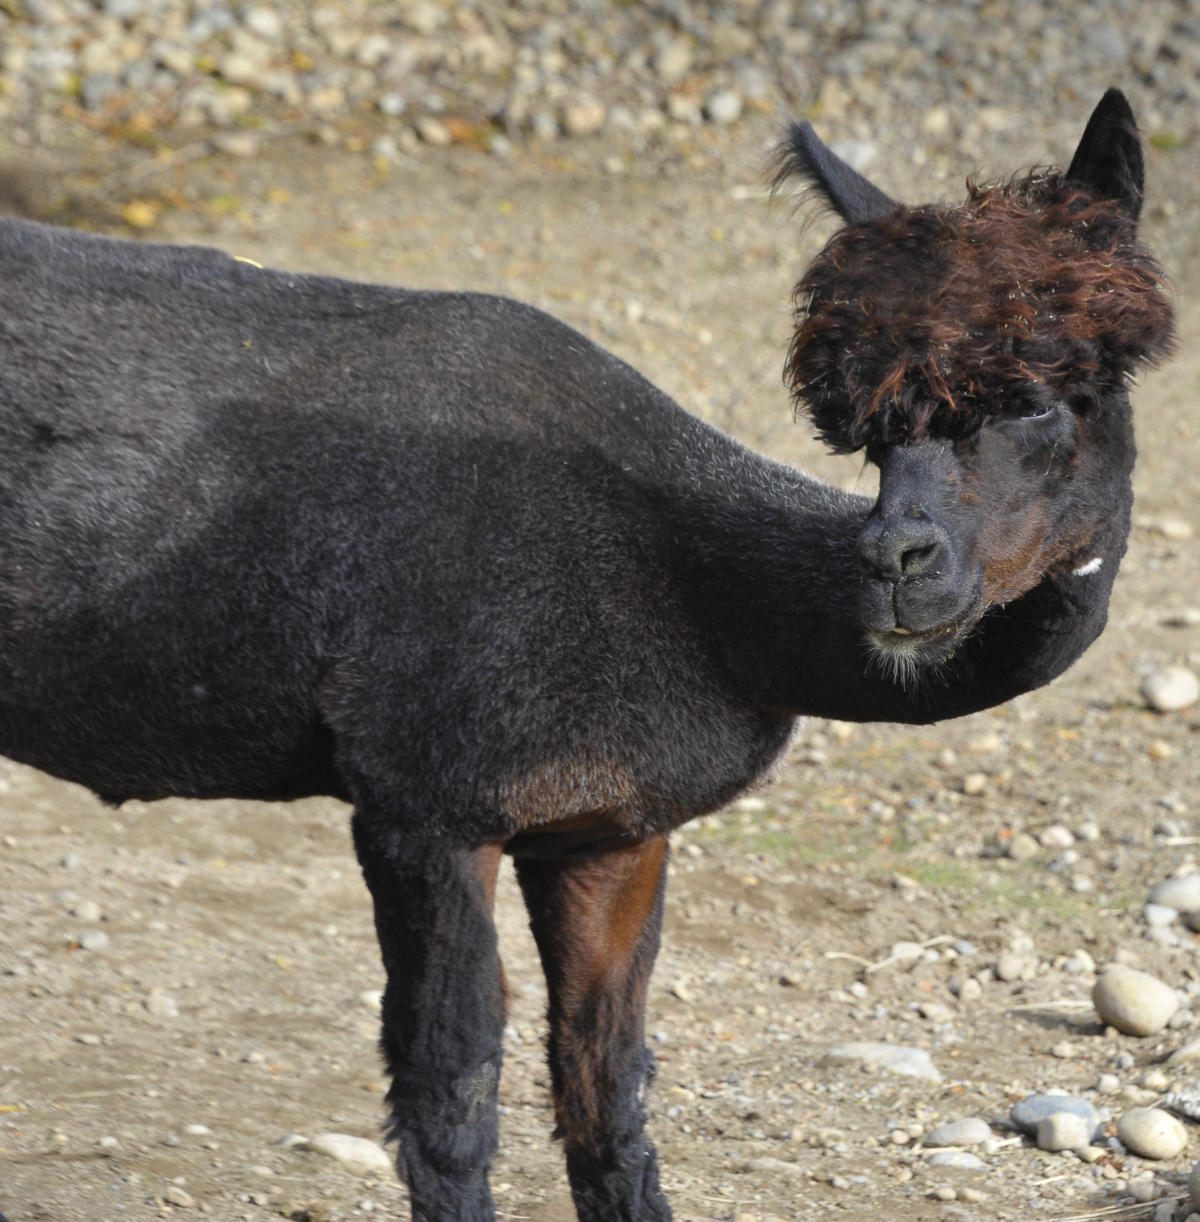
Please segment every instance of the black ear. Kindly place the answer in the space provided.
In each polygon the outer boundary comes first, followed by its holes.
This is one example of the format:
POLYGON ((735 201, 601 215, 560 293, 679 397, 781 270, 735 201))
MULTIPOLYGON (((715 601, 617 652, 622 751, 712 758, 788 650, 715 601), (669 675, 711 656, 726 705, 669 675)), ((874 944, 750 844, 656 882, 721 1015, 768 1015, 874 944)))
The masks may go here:
POLYGON ((1141 143, 1132 109, 1121 91, 1110 87, 1093 111, 1065 177, 1100 197, 1114 199, 1121 203, 1135 222, 1140 214, 1143 197, 1144 173, 1141 143))
POLYGON ((792 176, 798 176, 814 190, 850 225, 875 220, 893 211, 898 205, 824 145, 808 122, 791 122, 775 154, 773 184, 776 189, 792 176))

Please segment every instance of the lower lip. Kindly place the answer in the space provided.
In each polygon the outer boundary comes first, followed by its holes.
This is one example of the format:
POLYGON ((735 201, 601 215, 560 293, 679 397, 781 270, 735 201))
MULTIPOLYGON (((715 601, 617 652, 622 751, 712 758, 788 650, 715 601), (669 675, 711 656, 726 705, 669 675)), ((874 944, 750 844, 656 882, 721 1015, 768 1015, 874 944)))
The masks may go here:
POLYGON ((915 632, 904 627, 898 626, 889 631, 877 633, 880 639, 887 642, 899 644, 912 644, 934 640, 953 633, 957 628, 957 624, 950 624, 920 632, 915 632))

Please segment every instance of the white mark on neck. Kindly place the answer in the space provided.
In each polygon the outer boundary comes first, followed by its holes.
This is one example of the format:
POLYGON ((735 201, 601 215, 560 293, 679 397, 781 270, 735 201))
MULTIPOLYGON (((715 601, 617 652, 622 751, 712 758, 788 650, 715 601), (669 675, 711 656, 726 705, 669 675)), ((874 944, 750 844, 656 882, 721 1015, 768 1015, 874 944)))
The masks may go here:
POLYGON ((1103 564, 1103 557, 1097 556, 1074 570, 1073 575, 1077 577, 1082 577, 1094 574, 1100 570, 1103 564))

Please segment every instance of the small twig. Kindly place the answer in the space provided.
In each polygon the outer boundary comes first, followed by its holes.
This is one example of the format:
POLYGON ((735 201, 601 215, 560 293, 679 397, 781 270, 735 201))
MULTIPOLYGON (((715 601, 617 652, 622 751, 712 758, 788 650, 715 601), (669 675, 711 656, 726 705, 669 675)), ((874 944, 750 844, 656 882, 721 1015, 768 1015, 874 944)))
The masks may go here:
POLYGON ((1090 1009, 1094 1003, 1085 999, 1056 999, 1039 1002, 1001 1005, 984 1008, 984 1012, 1005 1012, 1050 1009, 1090 1009))
POLYGON ((824 953, 824 958, 832 960, 834 959, 847 960, 857 963, 865 967, 871 967, 872 961, 848 952, 828 951, 824 953))
MULTIPOLYGON (((916 956, 908 955, 888 956, 881 960, 872 961, 848 952, 826 951, 823 956, 827 959, 838 959, 852 961, 862 966, 867 975, 895 963, 915 962, 916 956)), ((940 935, 915 944, 923 950, 942 944, 957 940, 951 935, 940 935)))
MULTIPOLYGON (((867 968, 865 974, 869 974, 895 963, 915 962, 916 956, 911 955, 901 955, 897 956, 890 956, 873 964, 867 968)), ((916 944, 923 950, 956 940, 952 935, 940 935, 916 944)))
MULTIPOLYGON (((1152 1214, 1159 1204, 1171 1201, 1178 1202, 1187 1199, 1185 1195, 1159 1197, 1150 1202, 1125 1204, 1106 1207, 1097 1210, 1062 1218, 1058 1222, 1097 1222, 1102 1219, 1131 1219, 1152 1214)), ((1043 1183, 1050 1181, 1039 1181, 1043 1183)))

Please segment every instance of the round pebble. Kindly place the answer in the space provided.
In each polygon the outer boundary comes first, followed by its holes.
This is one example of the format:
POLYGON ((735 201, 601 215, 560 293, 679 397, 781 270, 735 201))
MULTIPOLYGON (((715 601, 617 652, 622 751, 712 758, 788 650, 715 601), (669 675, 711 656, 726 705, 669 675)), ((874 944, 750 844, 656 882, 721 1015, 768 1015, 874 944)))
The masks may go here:
POLYGON ((940 1150, 931 1154, 927 1160, 930 1167, 947 1167, 972 1170, 980 1169, 986 1166, 985 1162, 977 1155, 969 1151, 957 1150, 940 1150))
POLYGON ((1187 1133, 1182 1123, 1167 1111, 1153 1107, 1135 1107, 1124 1112, 1118 1120, 1117 1137, 1132 1152, 1142 1157, 1157 1160, 1173 1158, 1182 1152, 1187 1142, 1187 1133))
POLYGON ((1137 1082, 1140 1086, 1159 1092, 1167 1090, 1171 1084, 1170 1076, 1158 1065, 1150 1067, 1138 1075, 1137 1082))
POLYGON ((835 1047, 828 1055, 835 1059, 847 1059, 902 1075, 923 1078, 930 1081, 941 1081, 942 1075, 933 1064, 926 1050, 877 1042, 852 1042, 835 1047))
POLYGON ((743 103, 741 95, 735 91, 726 89, 716 91, 707 98, 704 109, 707 116, 713 123, 726 124, 735 122, 742 113, 743 103))
POLYGON ((583 136, 592 135, 602 130, 606 119, 606 112, 604 106, 594 99, 586 96, 577 98, 566 104, 562 111, 562 127, 569 136, 583 136))
POLYGON ((979 1001, 983 994, 983 985, 976 977, 968 977, 958 983, 957 994, 960 1001, 967 1004, 979 1001))
POLYGON ((78 942, 84 950, 91 951, 101 950, 107 947, 109 943, 108 935, 101 931, 91 931, 82 935, 78 942))
POLYGON ((693 60, 693 53, 690 45, 682 39, 677 39, 670 42, 660 50, 654 61, 654 67, 660 77, 667 82, 673 83, 683 78, 691 68, 693 60))
POLYGON ((1073 975, 1093 974, 1096 969, 1096 964, 1090 953, 1080 947, 1073 952, 1063 964, 1063 970, 1073 975))
POLYGON ((1149 708, 1159 712, 1173 712, 1186 709, 1200 700, 1200 679, 1191 671, 1183 667, 1171 666, 1155 671, 1146 676, 1141 683, 1141 694, 1149 708))
POLYGON ((979 772, 973 772, 965 775, 962 784, 962 792, 969 796, 975 796, 983 794, 988 786, 988 778, 986 774, 979 772))
POLYGON ((950 1146, 968 1146, 982 1144, 992 1136, 992 1129, 982 1118, 969 1117, 940 1124, 924 1136, 925 1147, 950 1146))
POLYGON ((1047 848, 1062 849, 1069 848, 1075 844, 1075 836, 1066 826, 1060 823, 1056 823, 1048 826, 1040 833, 1038 839, 1042 846, 1047 848))
POLYGON ((1027 961, 1025 956, 1012 951, 1006 951, 999 956, 993 970, 998 980, 1010 982, 1020 980, 1026 969, 1027 961))
POLYGON ((1165 906, 1181 913, 1200 911, 1200 873, 1189 873, 1167 879, 1155 885, 1149 892, 1148 901, 1153 904, 1165 906))
POLYGON ((415 130, 422 141, 433 147, 445 147, 453 144, 454 134, 450 127, 440 119, 432 115, 423 115, 416 121, 415 130))
POLYGON ((304 1145, 308 1150, 331 1158, 354 1170, 364 1173, 373 1171, 392 1172, 392 1160, 384 1149, 376 1143, 367 1139, 338 1133, 323 1133, 314 1137, 304 1145))
POLYGON ((1166 539, 1177 542, 1188 541, 1194 537, 1195 529, 1190 521, 1169 515, 1165 515, 1156 520, 1155 527, 1166 539))
POLYGON ((1150 927, 1164 927, 1173 923, 1179 918, 1179 910, 1174 907, 1159 903, 1147 902, 1143 907, 1143 918, 1150 927))
POLYGON ((146 1011, 154 1017, 178 1017, 179 1013, 177 1002, 173 996, 163 991, 155 989, 146 997, 144 1004, 146 1011))
POLYGON ((1176 1049, 1167 1059, 1167 1065, 1177 1066, 1200 1058, 1200 1038, 1193 1038, 1176 1049))
POLYGON ((1153 1035, 1165 1027, 1179 1007, 1179 999, 1174 989, 1147 973, 1128 967, 1116 966, 1108 969, 1097 979, 1092 992, 1093 1003, 1101 1020, 1124 1034, 1139 1036, 1153 1035))

